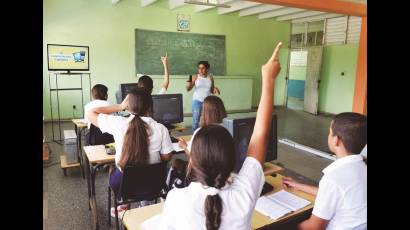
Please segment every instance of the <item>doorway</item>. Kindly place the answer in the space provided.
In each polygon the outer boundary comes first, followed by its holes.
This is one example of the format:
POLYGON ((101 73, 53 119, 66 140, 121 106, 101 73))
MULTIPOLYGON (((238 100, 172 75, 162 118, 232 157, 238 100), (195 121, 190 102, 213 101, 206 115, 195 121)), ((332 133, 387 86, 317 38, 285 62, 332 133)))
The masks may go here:
POLYGON ((305 86, 306 79, 307 61, 307 50, 303 49, 299 49, 295 50, 290 50, 290 61, 288 77, 287 103, 287 107, 291 109, 298 110, 303 110, 304 106, 305 86))

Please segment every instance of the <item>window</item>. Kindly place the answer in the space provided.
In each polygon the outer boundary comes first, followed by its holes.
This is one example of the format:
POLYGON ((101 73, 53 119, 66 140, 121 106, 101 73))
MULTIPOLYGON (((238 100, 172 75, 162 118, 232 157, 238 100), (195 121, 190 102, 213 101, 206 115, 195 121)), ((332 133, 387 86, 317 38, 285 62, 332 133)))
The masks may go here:
POLYGON ((291 44, 291 48, 301 48, 309 46, 315 46, 322 45, 323 37, 323 35, 324 21, 316 21, 312 22, 298 23, 292 24, 291 44))
POLYGON ((361 17, 346 16, 341 17, 331 18, 326 20, 325 40, 325 44, 329 45, 334 44, 345 44, 358 43, 360 38, 361 21, 361 17))

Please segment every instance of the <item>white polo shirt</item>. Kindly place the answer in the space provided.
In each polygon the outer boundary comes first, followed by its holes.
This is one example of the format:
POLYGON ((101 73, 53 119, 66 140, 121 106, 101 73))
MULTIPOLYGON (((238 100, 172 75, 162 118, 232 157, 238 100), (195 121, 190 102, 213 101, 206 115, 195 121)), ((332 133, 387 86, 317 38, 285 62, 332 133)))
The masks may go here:
POLYGON ((87 123, 89 129, 91 124, 87 116, 88 112, 89 111, 95 108, 108 106, 112 104, 109 101, 96 99, 96 100, 91 101, 84 106, 84 119, 87 123))
MULTIPOLYGON (((251 229, 251 221, 256 202, 262 190, 265 179, 261 164, 254 157, 247 157, 239 173, 233 177, 233 183, 222 188, 219 194, 223 203, 222 207, 221 224, 219 230, 226 230, 230 229, 241 230, 247 230, 251 229)), ((206 195, 204 186, 198 182, 191 182, 189 186, 184 188, 175 188, 170 191, 165 202, 159 229, 178 230, 206 229, 205 221, 204 206, 206 195)))
POLYGON ((323 170, 324 175, 319 183, 319 187, 312 214, 316 216, 329 221, 327 228, 329 230, 365 229, 367 225, 367 167, 361 155, 349 155, 336 160, 323 170))
MULTIPOLYGON (((149 139, 149 163, 153 164, 161 162, 160 154, 167 154, 174 151, 172 143, 170 138, 169 133, 165 126, 157 122, 150 117, 140 117, 146 123, 147 123, 150 130, 148 133, 150 134, 149 139)), ((121 157, 124 138, 130 122, 134 116, 132 115, 128 118, 120 116, 109 115, 103 114, 98 114, 98 124, 101 131, 109 133, 113 135, 115 142, 116 152, 115 157, 115 161, 118 168, 118 163, 121 157)))

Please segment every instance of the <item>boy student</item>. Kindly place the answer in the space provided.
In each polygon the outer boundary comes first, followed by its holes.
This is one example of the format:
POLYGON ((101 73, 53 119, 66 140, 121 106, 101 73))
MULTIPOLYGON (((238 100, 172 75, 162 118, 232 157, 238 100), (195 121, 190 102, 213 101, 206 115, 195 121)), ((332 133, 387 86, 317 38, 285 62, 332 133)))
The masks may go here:
MULTIPOLYGON (((162 85, 160 91, 156 94, 165 94, 168 88, 169 84, 169 76, 168 65, 168 61, 167 52, 165 56, 161 56, 161 60, 163 65, 164 71, 164 76, 162 85)), ((144 88, 149 91, 152 95, 153 86, 153 82, 152 78, 146 75, 142 75, 138 80, 138 87, 144 88)), ((117 102, 120 103, 122 100, 121 96, 121 92, 118 90, 115 95, 116 95, 117 102)))
POLYGON ((168 193, 159 225, 159 229, 168 229, 189 230, 193 229, 222 230, 226 229, 245 230, 251 229, 251 219, 256 202, 262 190, 265 179, 262 166, 265 161, 266 147, 272 118, 274 82, 280 70, 278 55, 281 43, 279 43, 272 56, 262 68, 262 91, 254 128, 248 150, 248 154, 239 173, 234 176, 232 184, 227 182, 235 166, 235 149, 233 139, 229 132, 223 127, 217 124, 212 124, 201 128, 192 139, 192 149, 188 165, 188 177, 192 181, 186 188, 174 188, 168 193))
POLYGON ((332 121, 329 129, 328 142, 329 149, 335 154, 337 159, 323 170, 324 175, 320 181, 318 188, 313 186, 302 184, 288 177, 283 178, 283 184, 287 187, 289 187, 312 194, 316 196, 315 202, 311 217, 299 225, 299 229, 326 229, 330 230, 335 229, 353 229, 358 230, 367 229, 367 167, 360 153, 367 142, 367 117, 356 113, 347 112, 336 115, 332 121))
MULTIPOLYGON (((111 133, 114 137, 116 149, 115 160, 116 168, 110 174, 109 185, 115 192, 119 191, 122 179, 122 169, 127 165, 144 165, 157 163, 170 160, 174 151, 168 131, 165 126, 157 122, 151 118, 152 112, 152 96, 147 90, 138 88, 131 91, 120 105, 114 105, 103 107, 95 108, 90 111, 88 116, 93 124, 101 129, 102 132, 111 133), (121 116, 107 115, 127 109, 131 115, 127 118, 121 116)), ((129 209, 129 205, 118 206, 119 212, 129 209)), ((115 210, 111 207, 111 215, 115 217, 115 210)))
POLYGON ((95 84, 97 85, 94 85, 91 92, 93 100, 86 104, 84 108, 84 115, 85 115, 84 119, 86 120, 88 127, 89 130, 90 128, 91 123, 89 120, 87 114, 91 109, 98 107, 108 106, 112 104, 108 100, 107 102, 108 94, 108 89, 105 85, 99 84, 95 84))

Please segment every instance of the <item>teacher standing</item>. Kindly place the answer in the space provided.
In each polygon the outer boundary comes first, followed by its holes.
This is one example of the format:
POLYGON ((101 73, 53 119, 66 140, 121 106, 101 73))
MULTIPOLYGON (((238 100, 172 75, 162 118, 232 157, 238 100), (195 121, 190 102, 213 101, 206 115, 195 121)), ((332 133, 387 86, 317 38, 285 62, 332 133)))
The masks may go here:
POLYGON ((208 72, 210 65, 207 61, 201 61, 197 63, 198 70, 198 74, 194 75, 190 75, 190 79, 187 83, 186 87, 188 92, 195 86, 192 103, 192 115, 193 119, 192 124, 192 131, 195 131, 199 127, 199 123, 201 114, 203 101, 208 96, 212 94, 220 93, 219 89, 215 86, 214 81, 212 74, 208 72))

